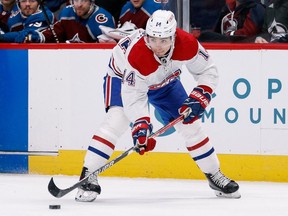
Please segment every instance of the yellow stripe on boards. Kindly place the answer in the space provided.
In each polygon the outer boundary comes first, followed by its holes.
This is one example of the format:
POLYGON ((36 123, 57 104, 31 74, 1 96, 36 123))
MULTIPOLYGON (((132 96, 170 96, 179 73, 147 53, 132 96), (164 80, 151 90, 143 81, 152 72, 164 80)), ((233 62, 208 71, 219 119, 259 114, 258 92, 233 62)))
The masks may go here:
MULTIPOLYGON (((133 177, 162 178, 189 179, 204 179, 204 175, 198 168, 195 162, 190 157, 188 153, 171 153, 149 152, 142 156, 138 155, 137 153, 133 153, 120 161, 100 175, 104 176, 133 177)), ((253 181, 263 181, 284 182, 288 182, 288 156, 275 156, 253 155, 245 155, 219 154, 218 156, 220 161, 221 169, 228 177, 236 180, 253 181)), ((58 156, 29 156, 29 173, 33 173, 48 175, 55 175, 59 174, 68 175, 79 175, 82 167, 85 154, 86 151, 74 150, 60 150, 58 156)), ((111 158, 114 158, 123 153, 118 151, 113 154, 111 158)))
POLYGON ((67 175, 80 175, 81 169, 82 169, 83 161, 86 151, 70 150, 59 150, 59 152, 58 156, 29 156, 28 165, 29 169, 29 173, 37 174, 52 175, 60 174, 67 175))

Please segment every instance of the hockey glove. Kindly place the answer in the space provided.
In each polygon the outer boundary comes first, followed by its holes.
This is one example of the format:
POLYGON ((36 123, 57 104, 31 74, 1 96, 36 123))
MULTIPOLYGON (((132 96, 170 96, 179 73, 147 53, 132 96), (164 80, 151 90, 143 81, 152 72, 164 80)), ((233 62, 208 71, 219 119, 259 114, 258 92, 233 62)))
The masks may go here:
POLYGON ((205 109, 209 104, 211 97, 212 90, 210 87, 206 86, 200 86, 202 85, 195 87, 183 104, 180 108, 179 110, 179 114, 184 116, 183 124, 190 124, 202 117, 203 114, 205 109))
POLYGON ((156 142, 156 140, 152 138, 147 139, 149 138, 148 137, 152 131, 152 125, 150 122, 150 118, 148 117, 144 117, 135 121, 135 122, 132 129, 132 135, 134 146, 136 146, 136 152, 137 152, 141 155, 142 155, 146 152, 151 151, 155 148, 156 142))
POLYGON ((36 43, 40 42, 40 36, 38 32, 30 29, 31 30, 25 30, 21 31, 19 35, 15 38, 15 42, 18 43, 27 43, 36 42, 36 43))
POLYGON ((12 43, 15 42, 15 38, 17 38, 19 34, 19 32, 8 32, 4 34, 0 34, 0 42, 12 43))

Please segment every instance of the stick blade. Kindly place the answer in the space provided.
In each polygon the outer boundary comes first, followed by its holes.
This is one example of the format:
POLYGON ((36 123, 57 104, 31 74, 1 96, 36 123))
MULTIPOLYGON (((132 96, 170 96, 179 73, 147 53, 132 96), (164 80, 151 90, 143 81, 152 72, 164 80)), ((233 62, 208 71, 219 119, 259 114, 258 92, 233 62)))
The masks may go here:
POLYGON ((58 188, 54 182, 53 176, 50 180, 49 184, 48 185, 48 190, 52 196, 53 194, 53 196, 58 198, 62 197, 61 194, 61 189, 58 188))
POLYGON ((77 188, 83 184, 87 181, 88 181, 88 180, 89 175, 80 181, 68 188, 64 189, 62 189, 58 188, 54 182, 53 176, 52 178, 51 178, 49 183, 48 186, 48 190, 50 193, 52 195, 57 198, 60 198, 77 188))

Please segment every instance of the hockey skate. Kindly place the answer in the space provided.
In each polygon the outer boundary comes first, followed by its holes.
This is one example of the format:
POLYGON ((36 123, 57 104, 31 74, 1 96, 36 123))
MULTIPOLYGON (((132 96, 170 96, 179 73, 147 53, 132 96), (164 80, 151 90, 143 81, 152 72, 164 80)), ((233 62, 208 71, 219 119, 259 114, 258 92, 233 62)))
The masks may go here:
POLYGON ((101 188, 99 184, 98 183, 97 176, 95 175, 90 175, 90 173, 86 167, 83 167, 82 172, 80 178, 80 180, 89 175, 88 182, 87 182, 79 187, 78 190, 78 191, 75 197, 75 200, 81 202, 91 202, 95 200, 98 194, 99 195, 101 192, 101 188))
POLYGON ((208 178, 210 188, 211 188, 214 190, 217 197, 230 198, 240 198, 241 196, 241 195, 238 190, 239 190, 239 186, 235 181, 231 180, 224 175, 219 169, 215 174, 207 174, 205 173, 207 180, 208 178))

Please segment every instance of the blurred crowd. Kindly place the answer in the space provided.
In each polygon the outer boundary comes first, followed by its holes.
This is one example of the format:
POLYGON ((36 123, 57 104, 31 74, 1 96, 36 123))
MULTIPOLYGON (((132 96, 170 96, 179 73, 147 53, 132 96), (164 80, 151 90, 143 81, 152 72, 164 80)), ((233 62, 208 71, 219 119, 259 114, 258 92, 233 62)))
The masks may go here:
MULTIPOLYGON (((216 42, 261 43, 267 43, 274 42, 272 43, 287 42, 288 40, 287 34, 288 22, 288 0, 227 0, 223 2, 219 1, 217 5, 210 0, 206 0, 206 8, 212 7, 215 12, 209 14, 214 14, 214 17, 208 20, 217 20, 205 29, 201 30, 201 33, 197 35, 200 42, 216 42)), ((200 22, 192 17, 191 21, 195 20, 197 22, 192 24, 193 27, 199 27, 202 29, 201 20, 200 22)))
MULTIPOLYGON (((173 2, 174 6, 176 0, 0 0, 0 42, 12 42, 21 43, 25 42, 46 43, 82 43, 93 42, 97 43, 106 42, 110 42, 115 43, 125 36, 133 33, 136 29, 141 28, 145 29, 146 23, 149 17, 154 11, 162 8, 172 10, 169 6, 173 2)), ((200 42, 251 43, 275 43, 288 42, 288 0, 190 0, 190 16, 191 32, 200 42)))

